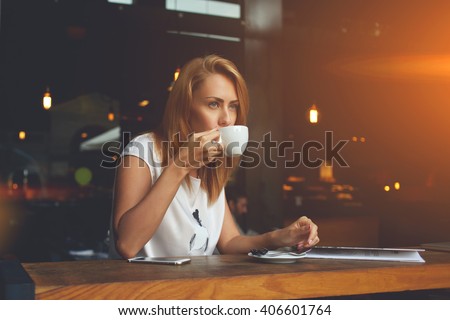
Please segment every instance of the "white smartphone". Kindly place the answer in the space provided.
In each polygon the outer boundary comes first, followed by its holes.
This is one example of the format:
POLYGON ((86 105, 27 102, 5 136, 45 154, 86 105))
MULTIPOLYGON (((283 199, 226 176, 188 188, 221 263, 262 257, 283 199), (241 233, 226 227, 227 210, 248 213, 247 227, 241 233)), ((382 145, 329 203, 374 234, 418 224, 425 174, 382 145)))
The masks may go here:
POLYGON ((175 265, 179 265, 188 263, 192 260, 189 258, 185 258, 165 257, 136 257, 134 258, 128 259, 128 262, 139 263, 149 263, 158 264, 175 265))

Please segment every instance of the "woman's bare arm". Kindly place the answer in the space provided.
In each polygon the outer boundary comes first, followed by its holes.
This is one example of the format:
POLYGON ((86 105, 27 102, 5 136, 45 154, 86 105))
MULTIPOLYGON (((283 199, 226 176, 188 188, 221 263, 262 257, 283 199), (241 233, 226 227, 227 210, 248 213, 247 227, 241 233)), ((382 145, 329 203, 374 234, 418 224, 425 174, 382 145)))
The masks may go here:
POLYGON ((114 214, 113 225, 115 229, 116 239, 116 248, 120 255, 126 258, 134 257, 145 244, 150 240, 160 224, 182 181, 185 177, 187 173, 185 169, 178 167, 172 163, 164 170, 158 180, 153 184, 149 169, 146 163, 142 160, 134 156, 125 156, 120 167, 118 168, 116 177, 114 207, 114 214))
POLYGON ((291 246, 296 245, 299 249, 304 247, 306 248, 314 246, 319 242, 318 233, 318 228, 308 217, 302 217, 290 225, 284 228, 258 235, 252 236, 248 236, 240 235, 233 218, 227 203, 226 202, 224 221, 218 245, 219 251, 223 254, 242 253, 246 253, 253 249, 263 248, 274 249, 286 246, 291 246))

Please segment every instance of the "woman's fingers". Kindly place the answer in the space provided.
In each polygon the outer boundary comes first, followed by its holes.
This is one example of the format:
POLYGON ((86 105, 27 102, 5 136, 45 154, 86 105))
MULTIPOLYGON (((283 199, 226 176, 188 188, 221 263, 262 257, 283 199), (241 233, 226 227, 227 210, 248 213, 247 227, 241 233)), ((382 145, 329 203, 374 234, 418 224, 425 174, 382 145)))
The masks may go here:
POLYGON ((211 143, 213 141, 218 141, 220 137, 220 134, 217 128, 211 129, 213 130, 203 132, 195 133, 194 134, 194 138, 195 140, 200 142, 200 147, 202 147, 206 145, 211 143))
POLYGON ((223 149, 221 145, 217 141, 219 140, 220 136, 219 132, 217 128, 208 131, 202 132, 192 134, 189 138, 187 145, 182 147, 187 147, 187 162, 188 166, 192 168, 197 169, 208 164, 208 163, 212 162, 223 154, 223 149))
POLYGON ((314 223, 309 218, 304 216, 298 219, 294 224, 300 238, 300 241, 297 242, 297 249, 300 250, 306 248, 311 247, 315 245, 319 242, 318 231, 318 226, 314 223))
POLYGON ((311 248, 312 247, 318 244, 320 240, 318 236, 317 236, 311 240, 311 242, 302 241, 297 244, 297 250, 300 251, 311 248))
POLYGON ((307 240, 305 244, 305 247, 311 247, 315 245, 319 242, 318 231, 318 226, 313 223, 312 223, 310 232, 307 240))
POLYGON ((218 140, 220 136, 219 136, 218 132, 212 132, 208 134, 203 136, 202 137, 202 143, 204 143, 202 148, 203 154, 203 162, 206 164, 210 163, 216 160, 216 158, 223 156, 223 148, 221 144, 216 140, 218 140))

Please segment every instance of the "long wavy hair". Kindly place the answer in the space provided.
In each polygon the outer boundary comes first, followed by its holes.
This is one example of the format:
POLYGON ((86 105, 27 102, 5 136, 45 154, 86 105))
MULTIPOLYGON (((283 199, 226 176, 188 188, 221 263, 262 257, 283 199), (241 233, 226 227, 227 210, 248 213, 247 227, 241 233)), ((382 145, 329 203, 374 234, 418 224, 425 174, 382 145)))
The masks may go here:
MULTIPOLYGON (((174 85, 167 101, 162 123, 155 132, 156 145, 160 152, 163 164, 167 165, 170 158, 177 154, 183 141, 187 141, 188 137, 193 131, 189 122, 193 101, 193 92, 198 89, 205 79, 214 74, 220 74, 230 79, 234 84, 238 98, 239 106, 235 125, 246 125, 249 108, 249 103, 248 90, 245 81, 240 73, 234 63, 217 55, 209 55, 201 58, 196 58, 185 64, 181 70, 180 74, 174 85)), ((201 187, 208 193, 208 200, 210 204, 215 202, 230 176, 239 163, 240 157, 226 158, 222 165, 215 167, 202 167, 199 171, 199 177, 201 180, 201 187)), ((186 181, 189 187, 191 182, 188 175, 186 181)))

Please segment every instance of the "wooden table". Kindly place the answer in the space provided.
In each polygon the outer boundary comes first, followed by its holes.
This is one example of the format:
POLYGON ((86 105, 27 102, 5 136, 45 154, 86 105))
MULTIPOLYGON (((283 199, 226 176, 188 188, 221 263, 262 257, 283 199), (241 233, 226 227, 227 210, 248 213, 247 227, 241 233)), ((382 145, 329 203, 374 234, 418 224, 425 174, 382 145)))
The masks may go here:
POLYGON ((144 264, 134 264, 118 260, 103 260, 37 263, 24 263, 23 266, 36 284, 36 299, 277 299, 310 298, 429 289, 450 288, 450 253, 428 251, 420 253, 427 263, 411 263, 317 259, 302 259, 293 264, 268 264, 260 263, 245 255, 232 255, 201 257, 193 257, 190 264, 178 266, 171 266, 144 264))

